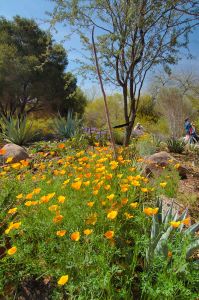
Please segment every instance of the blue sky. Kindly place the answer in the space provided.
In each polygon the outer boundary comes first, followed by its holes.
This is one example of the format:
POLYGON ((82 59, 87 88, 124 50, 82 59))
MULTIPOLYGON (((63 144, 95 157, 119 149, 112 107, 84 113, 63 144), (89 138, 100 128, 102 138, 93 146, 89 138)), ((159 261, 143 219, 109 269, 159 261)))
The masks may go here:
MULTIPOLYGON (((0 15, 6 17, 4 18, 12 19, 13 16, 18 15, 29 18, 34 18, 42 29, 48 29, 49 24, 46 24, 44 20, 48 18, 45 13, 47 11, 52 11, 53 7, 53 3, 49 0, 0 0, 0 15)), ((199 29, 190 37, 190 48, 191 52, 194 56, 194 59, 191 61, 186 59, 186 58, 181 61, 178 66, 175 66, 175 71, 180 72, 188 70, 192 70, 195 72, 199 72, 199 55, 198 51, 199 47, 199 29)), ((79 39, 76 35, 71 40, 64 43, 66 50, 72 48, 77 49, 74 51, 69 51, 68 56, 69 60, 68 71, 77 72, 77 65, 72 61, 80 55, 81 47, 79 39)), ((66 32, 66 28, 61 25, 57 26, 58 33, 54 33, 54 39, 57 41, 62 41, 66 32)), ((94 84, 88 81, 83 81, 81 77, 77 75, 78 80, 78 84, 86 90, 94 84)), ((150 77, 149 77, 147 82, 150 82, 150 77)), ((147 88, 147 83, 144 87, 147 88)), ((112 89, 109 90, 112 91, 112 89)))

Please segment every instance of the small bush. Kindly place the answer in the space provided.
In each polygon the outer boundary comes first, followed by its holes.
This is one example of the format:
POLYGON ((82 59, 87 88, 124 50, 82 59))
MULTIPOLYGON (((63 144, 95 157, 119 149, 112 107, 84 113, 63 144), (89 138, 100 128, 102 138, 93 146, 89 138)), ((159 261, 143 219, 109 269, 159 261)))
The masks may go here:
POLYGON ((124 134, 123 130, 116 129, 113 133, 114 135, 115 143, 118 145, 123 145, 124 138, 124 134))
POLYGON ((184 150, 185 146, 185 142, 181 140, 177 139, 176 139, 173 137, 167 140, 167 146, 169 151, 173 153, 176 153, 181 154, 184 150))

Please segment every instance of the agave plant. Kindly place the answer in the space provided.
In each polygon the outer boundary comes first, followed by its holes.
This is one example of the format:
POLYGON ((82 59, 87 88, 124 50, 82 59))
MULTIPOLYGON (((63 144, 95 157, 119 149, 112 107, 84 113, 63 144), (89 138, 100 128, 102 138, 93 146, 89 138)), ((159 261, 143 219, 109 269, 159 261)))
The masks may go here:
POLYGON ((178 212, 173 213, 173 202, 169 209, 164 213, 162 200, 157 200, 157 206, 159 209, 157 214, 153 215, 151 231, 150 243, 146 253, 146 262, 149 267, 153 262, 154 256, 161 255, 167 258, 168 254, 168 241, 170 237, 171 233, 174 229, 174 227, 170 225, 170 221, 179 222, 180 220, 180 226, 176 230, 183 235, 192 235, 192 241, 186 251, 186 258, 187 260, 192 256, 195 251, 199 249, 199 238, 195 238, 194 233, 199 230, 199 223, 194 224, 185 230, 183 222, 187 217, 188 209, 185 209, 183 213, 179 216, 178 212))
POLYGON ((11 142, 20 146, 28 144, 30 141, 34 139, 37 134, 36 132, 32 130, 32 124, 27 122, 27 118, 25 116, 21 118, 15 117, 17 118, 11 117, 8 119, 3 116, 0 116, 0 126, 1 130, 0 137, 4 140, 8 142, 11 142))
POLYGON ((181 154, 184 150, 186 144, 183 140, 177 139, 173 137, 167 140, 167 146, 169 151, 175 153, 181 154))
POLYGON ((59 115, 54 121, 53 128, 55 131, 60 137, 68 139, 72 137, 77 133, 80 126, 80 120, 77 120, 77 118, 73 118, 72 113, 73 112, 69 111, 68 112, 67 118, 62 117, 59 115))

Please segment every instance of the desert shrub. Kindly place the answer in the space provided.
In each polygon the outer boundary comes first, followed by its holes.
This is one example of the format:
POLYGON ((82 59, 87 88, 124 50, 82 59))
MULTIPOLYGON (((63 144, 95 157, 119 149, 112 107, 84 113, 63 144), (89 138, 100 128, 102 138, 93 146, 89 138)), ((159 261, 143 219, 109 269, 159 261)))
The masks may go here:
POLYGON ((39 117, 33 118, 35 117, 31 117, 27 122, 32 124, 32 129, 37 132, 38 132, 38 135, 36 136, 35 141, 39 141, 51 139, 55 136, 53 129, 53 118, 49 117, 45 117, 43 118, 39 117))
POLYGON ((124 137, 124 131, 121 129, 115 129, 113 133, 115 141, 116 144, 119 145, 123 145, 124 137))
POLYGON ((131 145, 135 144, 134 145, 136 148, 136 152, 138 156, 146 156, 154 154, 154 153, 160 149, 160 144, 161 142, 152 135, 147 133, 142 136, 135 138, 134 137, 131 141, 131 145))
POLYGON ((184 151, 186 143, 183 140, 177 139, 173 137, 167 140, 167 146, 169 151, 173 153, 177 153, 180 154, 184 151))
POLYGON ((10 119, 6 119, 5 117, 1 116, 0 122, 1 132, 0 134, 1 138, 7 142, 10 142, 21 146, 22 145, 26 145, 32 141, 38 134, 39 133, 32 129, 32 124, 27 122, 27 121, 26 117, 18 118, 10 117, 10 119))

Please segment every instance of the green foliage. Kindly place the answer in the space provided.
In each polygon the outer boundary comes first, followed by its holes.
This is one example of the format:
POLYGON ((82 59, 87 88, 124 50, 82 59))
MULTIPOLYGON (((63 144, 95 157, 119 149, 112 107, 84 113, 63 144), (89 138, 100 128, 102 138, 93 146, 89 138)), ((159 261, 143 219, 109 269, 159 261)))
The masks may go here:
POLYGON ((0 120, 0 125, 1 131, 0 135, 3 140, 19 145, 26 145, 31 142, 35 138, 38 133, 32 130, 32 125, 30 122, 28 125, 26 117, 20 118, 22 119, 18 118, 10 117, 8 121, 3 115, 0 120))
POLYGON ((77 80, 71 72, 65 73, 68 61, 65 49, 59 44, 55 44, 51 36, 48 32, 41 30, 35 21, 16 16, 12 21, 7 20, 4 18, 0 18, 0 97, 1 101, 0 112, 6 117, 15 115, 23 116, 23 114, 38 111, 42 109, 46 112, 56 112, 59 110, 64 115, 69 109, 73 109, 73 111, 82 114, 86 103, 85 97, 82 92, 77 86, 77 80))
MULTIPOLYGON (((103 98, 98 98, 93 101, 89 102, 88 103, 85 112, 85 124, 89 127, 96 127, 100 129, 108 128, 107 127, 107 122, 105 112, 104 102, 103 98)), ((111 122, 112 126, 118 125, 124 123, 123 118, 123 112, 122 95, 116 93, 110 96, 107 96, 107 99, 110 117, 111 122)))
POLYGON ((78 131, 80 127, 81 120, 77 120, 79 119, 73 117, 73 115, 71 111, 68 111, 68 113, 67 118, 62 117, 60 116, 54 119, 53 127, 55 131, 55 133, 59 135, 61 138, 65 138, 68 139, 74 136, 78 131))
POLYGON ((117 145, 123 145, 124 137, 124 131, 121 129, 115 129, 113 133, 115 142, 117 145))
POLYGON ((156 109, 156 103, 155 103, 150 95, 145 95, 140 97, 140 103, 137 114, 139 119, 145 118, 149 121, 152 122, 157 123, 157 122, 160 117, 160 115, 156 109))
POLYGON ((177 153, 181 154, 184 151, 186 143, 182 140, 177 139, 173 137, 167 140, 167 146, 169 151, 173 153, 177 153))

